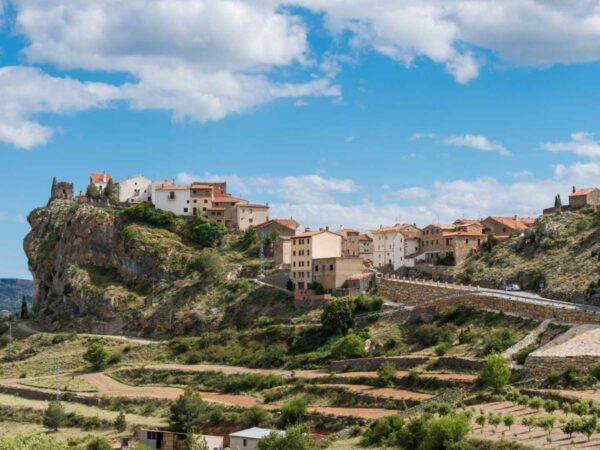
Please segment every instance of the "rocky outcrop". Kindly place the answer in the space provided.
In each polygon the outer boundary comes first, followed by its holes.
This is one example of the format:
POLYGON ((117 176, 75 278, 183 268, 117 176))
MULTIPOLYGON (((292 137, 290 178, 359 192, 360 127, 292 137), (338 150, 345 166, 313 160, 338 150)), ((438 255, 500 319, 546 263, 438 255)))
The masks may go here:
POLYGON ((122 220, 117 211, 67 200, 54 200, 48 206, 36 209, 28 217, 32 231, 25 237, 24 245, 35 286, 33 309, 36 322, 47 328, 63 328, 67 324, 76 329, 95 330, 115 332, 121 331, 136 320, 135 311, 173 287, 176 281, 185 277, 196 252, 194 247, 185 244, 179 235, 168 230, 122 220))

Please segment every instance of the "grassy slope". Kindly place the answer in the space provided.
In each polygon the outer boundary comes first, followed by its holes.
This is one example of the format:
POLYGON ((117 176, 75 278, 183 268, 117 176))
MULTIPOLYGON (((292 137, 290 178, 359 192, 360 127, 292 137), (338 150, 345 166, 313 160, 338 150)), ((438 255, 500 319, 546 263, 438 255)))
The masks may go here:
POLYGON ((576 211, 567 211, 542 217, 525 240, 515 237, 497 245, 490 254, 483 252, 470 258, 463 264, 449 271, 448 274, 456 278, 489 286, 496 287, 505 279, 520 283, 524 289, 538 291, 542 281, 545 286, 540 292, 544 295, 559 299, 572 300, 585 293, 590 284, 598 282, 600 263, 598 257, 600 250, 600 214, 598 210, 583 209, 576 211))

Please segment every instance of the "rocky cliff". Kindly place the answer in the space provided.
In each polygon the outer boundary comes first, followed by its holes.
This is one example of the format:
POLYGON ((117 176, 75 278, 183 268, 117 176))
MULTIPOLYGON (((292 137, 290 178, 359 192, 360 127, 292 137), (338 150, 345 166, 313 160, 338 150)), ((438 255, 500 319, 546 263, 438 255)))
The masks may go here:
POLYGON ((165 312, 151 306, 167 297, 172 303, 184 286, 195 286, 199 281, 189 277, 191 273, 190 265, 198 249, 186 243, 180 235, 170 230, 127 221, 121 218, 118 210, 110 210, 66 200, 55 200, 47 206, 33 210, 28 218, 32 229, 25 239, 24 245, 36 288, 33 304, 35 320, 46 328, 63 328, 67 325, 77 329, 91 329, 112 332, 143 328, 145 321, 155 322, 154 326, 160 330, 161 316, 164 321, 165 312))
POLYGON ((446 275, 454 279, 489 287, 498 287, 502 281, 516 282, 524 289, 540 292, 544 296, 558 299, 590 303, 600 305, 600 209, 587 208, 579 210, 557 212, 542 216, 531 229, 520 236, 516 236, 495 246, 491 251, 482 250, 459 266, 447 272, 446 275))

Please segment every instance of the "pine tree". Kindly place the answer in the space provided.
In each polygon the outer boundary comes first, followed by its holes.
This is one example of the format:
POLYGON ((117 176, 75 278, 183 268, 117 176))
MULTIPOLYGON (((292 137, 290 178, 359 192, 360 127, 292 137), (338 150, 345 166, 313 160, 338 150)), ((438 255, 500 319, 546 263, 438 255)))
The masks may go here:
POLYGON ((58 430, 58 428, 63 427, 67 425, 67 419, 65 411, 63 406, 61 402, 57 400, 53 400, 48 403, 48 408, 44 411, 43 420, 43 425, 47 428, 54 431, 58 430))
POLYGON ((126 431, 125 430, 127 426, 126 419, 125 415, 123 411, 120 411, 118 416, 117 417, 114 422, 114 426, 117 431, 120 432, 126 431))
POLYGON ((29 317, 29 313, 26 296, 24 294, 22 297, 21 307, 21 311, 20 315, 21 319, 28 319, 29 317))
POLYGON ((118 190, 112 179, 113 178, 110 178, 107 183, 106 187, 104 189, 103 194, 105 198, 110 202, 108 203, 115 205, 119 203, 118 194, 118 190))
POLYGON ((91 183, 87 186, 86 195, 89 201, 90 200, 98 200, 101 198, 101 194, 99 190, 95 184, 91 183))

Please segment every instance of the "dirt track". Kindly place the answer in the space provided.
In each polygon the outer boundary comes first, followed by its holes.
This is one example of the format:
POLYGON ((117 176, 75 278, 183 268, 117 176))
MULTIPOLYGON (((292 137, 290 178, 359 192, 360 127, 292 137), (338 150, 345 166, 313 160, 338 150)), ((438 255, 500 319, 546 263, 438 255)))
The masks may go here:
POLYGON ((383 397, 390 397, 399 400, 423 400, 431 398, 432 395, 424 393, 392 388, 380 388, 367 385, 343 384, 327 384, 320 386, 327 387, 342 387, 351 391, 383 397))

